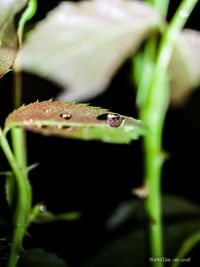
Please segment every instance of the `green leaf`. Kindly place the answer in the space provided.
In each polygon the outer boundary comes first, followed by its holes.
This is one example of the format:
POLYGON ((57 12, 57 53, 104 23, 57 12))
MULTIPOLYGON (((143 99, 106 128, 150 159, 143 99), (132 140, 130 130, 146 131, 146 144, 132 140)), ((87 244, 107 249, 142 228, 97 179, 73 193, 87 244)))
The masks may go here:
POLYGON ((141 42, 154 31, 157 31, 161 23, 161 19, 157 12, 149 5, 138 1, 126 0, 110 1, 97 0, 95 1, 84 1, 77 3, 65 2, 61 4, 50 13, 47 18, 38 24, 28 37, 20 53, 15 67, 19 69, 23 69, 52 81, 63 87, 66 91, 65 99, 72 100, 81 100, 92 97, 102 92, 109 83, 112 77, 123 62, 131 55, 135 53, 141 42))
POLYGON ((58 221, 71 221, 75 220, 80 219, 81 215, 79 212, 67 212, 59 214, 54 214, 46 209, 46 206, 42 204, 36 204, 33 208, 30 217, 30 223, 46 223, 58 221))
POLYGON ((185 29, 181 34, 176 44, 172 57, 170 65, 171 83, 171 100, 172 104, 177 106, 183 104, 191 93, 196 88, 200 85, 200 32, 195 30, 185 29))
POLYGON ((144 135, 147 130, 143 123, 141 121, 114 113, 104 109, 92 107, 85 104, 78 104, 73 102, 59 101, 44 101, 42 102, 37 102, 21 107, 10 114, 7 118, 5 124, 6 128, 22 127, 28 130, 46 135, 53 135, 62 137, 79 138, 85 140, 98 140, 113 143, 128 143, 132 140, 137 139, 140 135, 144 135))
POLYGON ((43 213, 41 213, 37 218, 36 217, 34 222, 37 223, 46 223, 60 221, 73 221, 79 219, 80 219, 81 216, 79 212, 69 212, 58 214, 54 214, 51 212, 47 211, 43 213))
POLYGON ((32 249, 26 252, 26 254, 22 255, 22 256, 19 261, 19 267, 67 267, 67 264, 62 259, 55 255, 56 254, 46 252, 42 249, 38 248, 39 249, 32 249))
POLYGON ((0 77, 1 77, 8 72, 13 65, 14 63, 18 47, 17 33, 15 29, 15 18, 16 14, 20 12, 25 6, 28 0, 1 0, 0 3, 0 77))

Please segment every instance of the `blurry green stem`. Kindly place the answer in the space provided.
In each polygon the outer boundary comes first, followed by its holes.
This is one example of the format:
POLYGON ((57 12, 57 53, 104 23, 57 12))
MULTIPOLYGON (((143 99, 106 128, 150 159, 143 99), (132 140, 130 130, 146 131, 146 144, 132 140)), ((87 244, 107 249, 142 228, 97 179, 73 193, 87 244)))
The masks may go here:
POLYGON ((26 22, 30 20, 33 17, 37 10, 37 0, 29 0, 28 5, 28 6, 22 15, 19 22, 18 29, 18 33, 19 43, 20 47, 21 47, 23 39, 24 25, 25 27, 26 22))
POLYGON ((14 214, 14 232, 12 242, 11 249, 8 261, 8 267, 15 267, 18 261, 20 253, 22 249, 22 242, 28 225, 29 217, 31 206, 31 190, 30 185, 26 177, 25 173, 20 167, 15 159, 11 149, 3 131, 2 131, 0 127, 0 144, 3 151, 10 165, 14 175, 15 175, 17 188, 16 189, 18 193, 17 198, 16 206, 14 214))
POLYGON ((167 15, 169 3, 169 0, 147 0, 145 1, 151 4, 155 7, 157 8, 161 15, 165 17, 167 15))
MULTIPOLYGON (((23 129, 17 129, 17 128, 11 130, 12 144, 15 157, 17 161, 20 166, 24 171, 25 172, 27 166, 27 162, 26 143, 26 137, 25 133, 23 129)), ((17 71, 19 70, 14 69, 14 88, 13 92, 14 96, 14 107, 17 108, 21 106, 22 102, 22 87, 21 72, 17 71)))
MULTIPOLYGON (((149 129, 149 134, 144 137, 145 165, 145 183, 148 189, 149 193, 146 203, 146 209, 149 220, 149 231, 150 253, 150 257, 155 258, 159 258, 163 256, 163 246, 161 212, 161 194, 160 183, 162 167, 164 159, 164 153, 162 153, 162 136, 163 126, 169 100, 168 79, 167 75, 168 67, 174 44, 179 34, 198 0, 183 0, 171 21, 162 35, 157 57, 149 85, 145 90, 146 96, 140 110, 140 119, 148 125, 149 129)), ((152 261, 152 266, 157 267, 163 267, 163 262, 159 261, 152 261)), ((141 78, 146 79, 146 76, 141 78)))
MULTIPOLYGON (((22 247, 22 243, 28 226, 32 200, 32 194, 30 185, 28 180, 27 169, 27 163, 26 142, 25 133, 23 129, 12 129, 11 133, 14 155, 13 155, 6 138, 1 130, 1 145, 4 152, 10 164, 12 169, 15 176, 17 187, 17 201, 13 219, 14 226, 10 253, 8 263, 8 267, 16 267, 22 247)), ((21 48, 23 37, 24 27, 27 21, 35 14, 37 7, 37 0, 29 0, 27 8, 23 14, 20 20, 18 29, 19 45, 21 48)), ((17 108, 22 105, 22 84, 21 73, 18 69, 18 66, 14 66, 14 107, 17 108)))
MULTIPOLYGON (((20 129, 14 129, 11 131, 12 139, 12 143, 16 159, 21 167, 25 170, 27 165, 26 144, 26 139, 24 130, 20 129)), ((19 46, 21 47, 23 39, 24 28, 26 23, 33 17, 36 12, 37 8, 37 0, 28 0, 28 5, 26 9, 22 15, 19 22, 18 29, 19 46)), ((17 108, 21 106, 22 104, 22 83, 21 70, 20 72, 18 66, 15 65, 14 70, 14 93, 13 91, 14 97, 14 107, 17 108)), ((19 65, 20 63, 20 59, 19 59, 18 63, 19 65)))

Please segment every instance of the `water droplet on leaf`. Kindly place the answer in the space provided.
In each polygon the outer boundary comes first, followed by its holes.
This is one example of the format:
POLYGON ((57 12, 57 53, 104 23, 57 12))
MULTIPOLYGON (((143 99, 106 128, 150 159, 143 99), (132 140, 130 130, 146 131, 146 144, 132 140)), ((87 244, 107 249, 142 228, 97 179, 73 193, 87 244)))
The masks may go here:
POLYGON ((31 119, 28 119, 23 122, 25 125, 29 125, 33 123, 33 119, 29 118, 31 119))
POLYGON ((38 128, 42 128, 42 124, 41 123, 37 123, 36 126, 38 128))
POLYGON ((184 9, 181 9, 179 13, 179 15, 183 18, 185 18, 189 16, 188 12, 184 9))
POLYGON ((68 113, 63 113, 59 115, 61 116, 60 117, 66 120, 69 120, 72 116, 68 113))
POLYGON ((123 125, 125 121, 125 118, 117 114, 108 114, 107 116, 107 120, 108 124, 112 127, 118 127, 123 125))
POLYGON ((46 108, 48 109, 44 109, 44 111, 45 113, 49 113, 53 111, 52 110, 51 108, 46 108))
POLYGON ((40 207, 40 212, 42 213, 46 212, 47 209, 45 205, 43 204, 41 204, 40 207))

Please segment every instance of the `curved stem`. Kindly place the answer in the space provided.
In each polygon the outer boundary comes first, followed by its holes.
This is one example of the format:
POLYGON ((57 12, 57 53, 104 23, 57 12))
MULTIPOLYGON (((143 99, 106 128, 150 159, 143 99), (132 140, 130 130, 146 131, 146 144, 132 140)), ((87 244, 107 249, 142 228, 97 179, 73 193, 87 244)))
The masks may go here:
POLYGON ((146 201, 146 209, 149 220, 149 232, 150 254, 150 258, 155 258, 151 260, 152 266, 159 267, 163 267, 163 262, 158 260, 153 261, 156 258, 161 258, 163 255, 163 245, 161 212, 161 193, 160 184, 162 167, 164 159, 164 153, 162 153, 162 131, 169 100, 168 91, 168 82, 167 71, 174 44, 179 34, 198 0, 183 0, 170 23, 163 34, 161 40, 155 65, 152 73, 151 80, 146 91, 145 100, 140 110, 140 119, 147 124, 150 130, 150 134, 144 137, 145 165, 145 183, 149 191, 149 195, 146 201))
POLYGON ((17 191, 18 191, 17 198, 16 208, 14 214, 14 231, 11 249, 8 262, 8 267, 15 267, 19 258, 20 253, 22 248, 22 242, 28 226, 29 218, 31 207, 31 198, 32 200, 31 192, 31 188, 28 179, 27 179, 24 171, 20 167, 15 159, 8 142, 0 127, 0 144, 3 151, 11 167, 16 179, 17 191))
POLYGON ((36 13, 37 7, 37 0, 29 0, 28 5, 28 6, 22 15, 19 22, 18 30, 18 34, 19 42, 20 46, 21 46, 23 39, 24 25, 25 27, 26 22, 30 20, 34 15, 36 13))
MULTIPOLYGON (((10 253, 8 261, 8 267, 15 267, 18 261, 22 248, 22 244, 29 222, 29 218, 31 210, 32 196, 31 188, 30 184, 28 180, 27 169, 26 137, 23 129, 12 129, 11 133, 13 149, 15 157, 13 155, 7 140, 1 130, 1 145, 4 152, 10 164, 12 169, 15 176, 17 187, 17 201, 13 219, 14 225, 11 247, 10 253)), ((24 28, 27 21, 32 18, 36 11, 37 7, 37 0, 29 0, 27 8, 23 14, 20 20, 18 29, 19 45, 21 48, 22 43, 24 28)), ((18 71, 17 66, 14 69, 14 107, 17 108, 21 106, 22 102, 22 85, 21 72, 18 71)))
MULTIPOLYGON (((25 171, 27 164, 26 142, 26 135, 24 130, 22 129, 12 129, 11 131, 12 143, 14 154, 16 159, 18 163, 21 167, 25 171)), ((14 98, 14 107, 17 108, 21 106, 22 102, 22 83, 21 72, 18 72, 15 68, 14 70, 14 88, 13 92, 14 98)))

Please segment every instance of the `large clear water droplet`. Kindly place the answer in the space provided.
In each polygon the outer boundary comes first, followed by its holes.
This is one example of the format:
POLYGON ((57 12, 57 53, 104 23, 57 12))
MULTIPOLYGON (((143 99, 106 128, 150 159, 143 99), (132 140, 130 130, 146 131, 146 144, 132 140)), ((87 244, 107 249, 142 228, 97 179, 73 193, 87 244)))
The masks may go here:
POLYGON ((123 125, 125 121, 125 118, 124 117, 117 114, 108 114, 107 116, 107 120, 108 124, 112 127, 119 127, 123 125))

